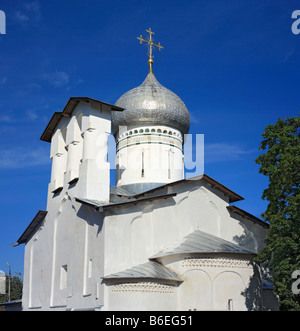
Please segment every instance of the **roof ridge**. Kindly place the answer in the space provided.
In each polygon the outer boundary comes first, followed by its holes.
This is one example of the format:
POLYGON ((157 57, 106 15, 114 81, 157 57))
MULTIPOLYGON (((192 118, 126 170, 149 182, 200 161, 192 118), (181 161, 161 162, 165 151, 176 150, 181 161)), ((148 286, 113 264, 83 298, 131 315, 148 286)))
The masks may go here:
POLYGON ((180 240, 176 241, 170 246, 160 251, 148 259, 153 260, 157 258, 167 256, 180 254, 215 253, 233 253, 248 254, 252 255, 257 253, 252 251, 237 244, 209 233, 197 229, 190 233, 180 240))

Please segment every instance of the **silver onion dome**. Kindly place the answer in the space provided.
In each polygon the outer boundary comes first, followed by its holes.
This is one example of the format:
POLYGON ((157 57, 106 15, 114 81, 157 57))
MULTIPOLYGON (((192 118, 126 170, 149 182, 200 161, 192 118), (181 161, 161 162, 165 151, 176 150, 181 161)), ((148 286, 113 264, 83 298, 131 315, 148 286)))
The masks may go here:
POLYGON ((168 126, 179 130, 183 134, 187 134, 190 126, 190 118, 188 110, 183 101, 174 93, 160 84, 157 80, 151 71, 141 85, 127 92, 119 98, 115 105, 119 107, 124 108, 124 112, 112 112, 112 130, 115 136, 118 131, 120 126, 161 125, 168 126))

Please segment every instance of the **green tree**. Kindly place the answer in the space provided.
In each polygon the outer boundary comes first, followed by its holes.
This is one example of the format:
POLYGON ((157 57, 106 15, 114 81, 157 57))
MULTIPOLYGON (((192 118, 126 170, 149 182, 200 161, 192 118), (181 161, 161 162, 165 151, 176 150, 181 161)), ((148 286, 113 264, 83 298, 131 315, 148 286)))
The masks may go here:
POLYGON ((259 149, 265 152, 256 159, 256 163, 260 164, 260 168, 259 172, 269 177, 269 186, 263 192, 262 199, 269 201, 266 211, 262 215, 265 221, 270 222, 270 227, 266 239, 266 246, 260 253, 257 258, 257 262, 264 262, 269 266, 273 273, 273 282, 275 293, 280 297, 280 310, 300 310, 300 295, 293 294, 291 289, 293 280, 291 276, 294 270, 300 270, 300 157, 300 117, 291 117, 293 118, 279 119, 276 124, 267 126, 264 133, 262 135, 264 139, 261 143, 259 149))
MULTIPOLYGON (((13 276, 12 278, 11 276, 11 283, 10 300, 12 301, 17 300, 22 298, 22 292, 23 282, 21 278, 17 276, 13 276)), ((6 294, 0 295, 0 303, 6 302, 8 301, 9 283, 8 281, 9 277, 10 276, 6 275, 6 294)))

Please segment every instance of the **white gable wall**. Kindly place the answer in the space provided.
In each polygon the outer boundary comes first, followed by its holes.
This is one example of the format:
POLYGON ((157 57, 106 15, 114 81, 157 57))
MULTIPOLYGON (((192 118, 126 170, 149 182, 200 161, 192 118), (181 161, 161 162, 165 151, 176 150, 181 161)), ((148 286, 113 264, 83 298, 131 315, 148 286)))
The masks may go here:
POLYGON ((246 249, 254 250, 254 248, 261 249, 266 230, 259 225, 240 217, 240 221, 231 217, 227 209, 229 199, 218 192, 218 196, 210 186, 202 181, 198 183, 182 184, 169 188, 169 192, 178 191, 177 197, 138 204, 134 206, 119 208, 115 210, 105 218, 105 274, 111 274, 147 261, 150 256, 155 254, 159 251, 170 246, 175 242, 182 239, 187 235, 198 229, 234 243, 243 245, 246 249), (247 241, 242 239, 247 235, 247 241))
MULTIPOLYGON (((228 203, 222 194, 215 195, 209 185, 201 181, 170 187, 164 193, 179 192, 174 198, 163 199, 110 210, 104 219, 104 214, 75 201, 79 188, 79 182, 71 187, 68 191, 64 190, 52 199, 52 206, 58 206, 50 209, 42 226, 29 241, 25 249, 24 309, 53 309, 58 310, 100 307, 104 305, 103 309, 128 309, 121 303, 129 299, 132 293, 136 293, 135 310, 137 302, 142 302, 142 290, 146 288, 151 296, 159 301, 161 306, 155 306, 155 302, 141 303, 140 309, 201 309, 221 309, 230 298, 224 297, 219 304, 213 305, 213 297, 199 306, 192 305, 192 297, 189 306, 178 299, 185 287, 184 283, 177 288, 166 287, 167 297, 157 289, 161 288, 156 284, 152 293, 147 282, 140 289, 128 292, 129 297, 125 296, 123 287, 109 287, 102 284, 101 277, 124 270, 136 265, 147 262, 152 255, 176 242, 197 229, 220 237, 234 243, 239 243, 251 249, 257 244, 260 249, 265 230, 261 226, 238 216, 239 219, 231 218, 226 207, 228 203), (248 235, 248 242, 236 240, 243 235, 248 235), (183 304, 179 306, 173 306, 178 300, 183 304), (169 301, 174 295, 177 299, 169 301)), ((162 260, 167 266, 189 282, 200 273, 205 284, 209 281, 203 270, 193 274, 181 269, 181 261, 170 262, 162 260)), ((245 289, 253 272, 250 268, 242 277, 245 289)), ((210 281, 212 285, 217 277, 217 272, 210 281)), ((236 296, 235 304, 240 301, 236 296)))

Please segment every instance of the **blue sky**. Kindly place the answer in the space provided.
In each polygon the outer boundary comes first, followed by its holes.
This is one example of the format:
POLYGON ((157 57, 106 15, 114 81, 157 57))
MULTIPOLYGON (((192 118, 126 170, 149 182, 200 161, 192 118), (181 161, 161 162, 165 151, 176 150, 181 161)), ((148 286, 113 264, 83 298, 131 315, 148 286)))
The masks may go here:
POLYGON ((182 98, 191 113, 191 133, 205 134, 205 173, 242 195, 246 199, 235 204, 259 217, 266 207, 266 202, 261 200, 262 191, 268 184, 268 180, 258 173, 259 168, 253 160, 259 155, 258 149, 265 126, 276 122, 279 117, 298 116, 300 108, 299 89, 300 35, 294 35, 291 30, 293 10, 300 9, 299 1, 273 0, 230 0, 144 1, 54 0, 1 0, 0 9, 6 13, 7 25, 7 35, 0 35, 0 206, 0 269, 8 271, 6 261, 11 264, 13 272, 23 272, 24 245, 13 249, 10 245, 18 239, 38 210, 46 208, 47 189, 50 178, 49 144, 38 140, 54 112, 62 110, 70 96, 87 96, 113 104, 126 91, 141 84, 147 74, 146 49, 140 45, 136 37, 141 34, 146 38, 146 29, 151 27, 155 34, 155 40, 164 46, 163 51, 155 53, 154 73, 161 84, 172 90, 182 98))

